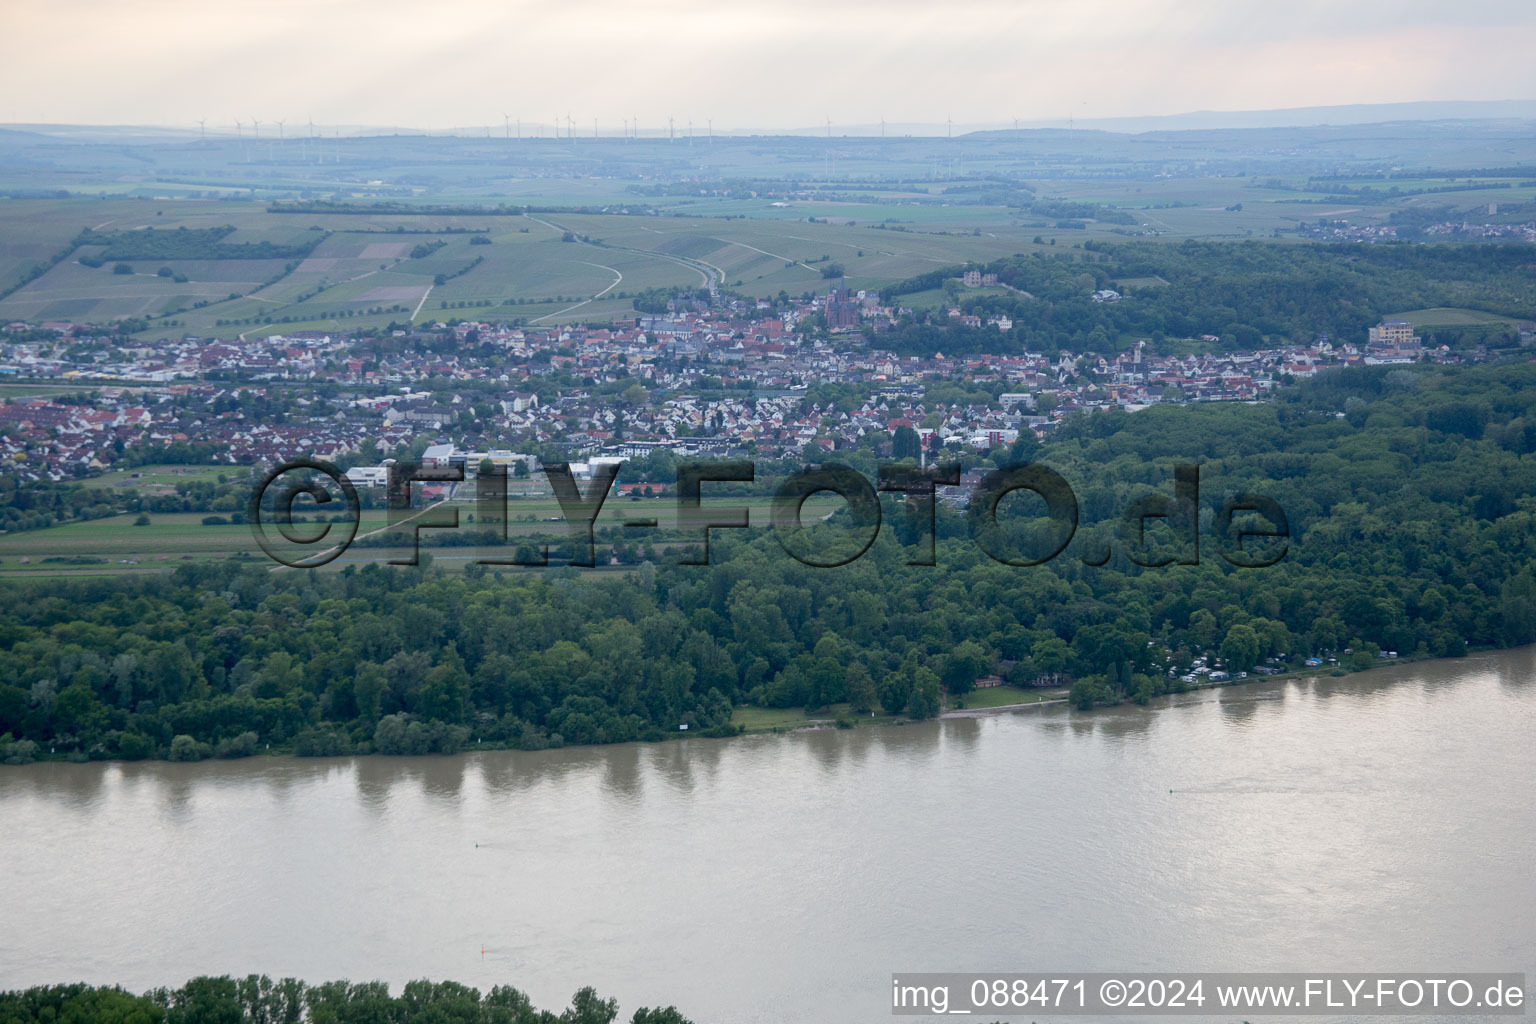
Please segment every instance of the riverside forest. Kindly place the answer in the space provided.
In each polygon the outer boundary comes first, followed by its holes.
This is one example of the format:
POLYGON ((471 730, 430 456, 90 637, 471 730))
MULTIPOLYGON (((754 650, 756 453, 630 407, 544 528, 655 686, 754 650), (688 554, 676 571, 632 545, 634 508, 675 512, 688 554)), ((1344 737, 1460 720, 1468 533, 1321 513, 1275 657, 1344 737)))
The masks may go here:
MULTIPOLYGON (((967 471, 1036 461, 1068 479, 1082 508, 1076 537, 1061 557, 1028 569, 994 562, 975 545, 965 509, 938 505, 935 566, 909 566, 923 544, 893 502, 871 550, 842 568, 813 568, 788 557, 768 529, 713 531, 709 566, 676 564, 678 551, 658 545, 642 563, 598 574, 567 567, 449 571, 431 564, 295 571, 237 559, 183 565, 166 574, 9 581, 0 621, 0 760, 195 759, 287 751, 302 755, 450 753, 465 749, 549 747, 739 732, 743 708, 823 710, 843 724, 924 719, 963 704, 978 679, 995 675, 1018 687, 1067 683, 1077 706, 1146 700, 1185 688, 1191 665, 1217 662, 1228 672, 1296 670, 1309 657, 1334 673, 1378 665, 1383 656, 1441 658, 1536 641, 1536 366, 1518 356, 1477 366, 1370 366, 1335 370, 1279 388, 1272 400, 1071 414, 1041 442, 1031 435, 968 461, 967 471), (1199 463, 1199 563, 1144 567, 1129 559, 1118 516, 1149 492, 1173 493, 1172 466, 1199 463), (1276 501, 1289 521, 1286 556, 1267 568, 1238 568, 1217 554, 1216 516, 1226 498, 1256 491, 1276 501), (1106 544, 1115 553, 1105 565, 1088 564, 1106 544)), ((1027 547, 1039 534, 1026 500, 1014 495, 1001 508, 1008 542, 1027 547)), ((1148 537, 1190 562, 1189 538, 1163 525, 1148 537)), ((868 452, 836 456, 872 476, 868 452)), ((816 529, 851 530, 843 511, 816 529)), ((599 530, 599 543, 621 545, 618 532, 599 530)))
MULTIPOLYGON (((244 978, 198 976, 177 987, 135 994, 121 988, 74 983, 0 992, 0 1024, 51 1024, 76 1021, 97 1024, 198 1024, 216 1021, 260 1021, 275 1024, 370 1024, 451 1021, 461 1024, 612 1024, 618 1016, 617 1000, 600 998, 591 987, 578 990, 565 1010, 559 1013, 535 1008, 526 994, 510 986, 497 986, 485 993, 454 982, 411 981, 393 996, 386 983, 337 981, 310 985, 296 979, 250 975, 244 978)), ((673 1007, 638 1008, 628 1024, 691 1024, 673 1007)))

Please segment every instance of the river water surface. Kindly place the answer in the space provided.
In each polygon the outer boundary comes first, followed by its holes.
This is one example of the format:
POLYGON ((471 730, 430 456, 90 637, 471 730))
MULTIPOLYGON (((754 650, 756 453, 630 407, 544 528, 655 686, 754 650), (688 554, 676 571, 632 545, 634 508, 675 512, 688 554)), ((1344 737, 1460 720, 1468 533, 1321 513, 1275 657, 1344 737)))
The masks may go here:
POLYGON ((701 1024, 886 1021, 892 971, 1495 971, 1536 971, 1536 656, 1531 648, 1337 678, 1258 683, 1088 714, 1056 708, 900 727, 443 758, 261 759, 195 764, 46 764, 0 769, 0 988, 79 979, 142 990, 206 972, 401 982, 421 977, 522 987, 539 1005, 558 1009, 584 983, 621 1000, 622 1020, 638 1005, 673 1003, 701 1024))

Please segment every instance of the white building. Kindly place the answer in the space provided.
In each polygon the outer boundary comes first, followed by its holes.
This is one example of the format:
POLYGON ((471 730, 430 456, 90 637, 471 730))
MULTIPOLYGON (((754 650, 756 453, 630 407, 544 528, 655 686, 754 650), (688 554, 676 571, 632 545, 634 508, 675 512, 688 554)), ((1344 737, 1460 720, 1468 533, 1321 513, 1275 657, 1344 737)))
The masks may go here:
POLYGON ((387 486, 388 480, 388 465, 383 465, 367 467, 359 466, 346 470, 345 477, 356 487, 378 488, 387 486))

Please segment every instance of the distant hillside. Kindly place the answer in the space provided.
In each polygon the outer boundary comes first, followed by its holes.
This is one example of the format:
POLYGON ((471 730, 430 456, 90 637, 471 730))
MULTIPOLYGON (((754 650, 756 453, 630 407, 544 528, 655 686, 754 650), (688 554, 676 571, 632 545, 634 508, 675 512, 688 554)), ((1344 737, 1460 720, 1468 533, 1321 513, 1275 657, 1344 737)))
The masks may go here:
MULTIPOLYGON (((1247 111, 1206 110, 1159 116, 1135 117, 1087 118, 1075 121, 1076 126, 1114 132, 1138 133, 1154 131, 1172 131, 1360 125, 1405 122, 1470 121, 1483 120, 1536 120, 1536 100, 1505 100, 1501 101, 1453 101, 1339 105, 1247 111)), ((1020 122, 1019 128, 1064 127, 1068 122, 1058 119, 1048 121, 1020 122)))
MULTIPOLYGON (((1536 98, 1489 101, 1430 101, 1320 106, 1258 110, 1203 110, 1164 115, 1030 119, 1007 122, 884 122, 833 124, 834 136, 946 138, 1016 129, 1076 128, 1120 133, 1358 125, 1386 123, 1497 120, 1536 120, 1536 98)), ((200 131, 190 126, 29 124, 0 127, 0 135, 11 131, 85 141, 122 142, 135 139, 186 140, 197 137, 200 131)), ((714 128, 711 138, 752 137, 826 137, 827 124, 797 127, 745 126, 733 129, 714 128)), ((352 125, 340 127, 342 137, 420 137, 444 131, 436 126, 415 127, 352 125)), ((209 127, 209 135, 218 134, 220 129, 209 127)), ((653 141, 666 141, 662 133, 653 141)), ((465 129, 479 135, 479 129, 465 129)))

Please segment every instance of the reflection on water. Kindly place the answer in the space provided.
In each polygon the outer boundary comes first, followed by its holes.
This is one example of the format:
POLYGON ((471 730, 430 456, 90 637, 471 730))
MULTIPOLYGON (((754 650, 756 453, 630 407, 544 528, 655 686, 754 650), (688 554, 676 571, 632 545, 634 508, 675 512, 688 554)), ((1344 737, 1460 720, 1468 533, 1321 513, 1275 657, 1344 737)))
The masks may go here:
POLYGON ((1536 844, 1535 651, 1528 649, 1350 676, 1261 682, 1084 714, 1058 707, 905 726, 444 758, 263 759, 195 764, 46 764, 0 770, 1 986, 80 978, 141 989, 206 972, 390 979, 451 978, 481 987, 512 982, 552 1007, 586 983, 633 1006, 674 1002, 696 1019, 724 1022, 885 1019, 889 973, 912 970, 1276 970, 1536 970, 1536 883, 1528 864, 1536 844))

